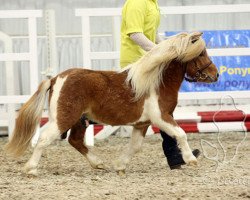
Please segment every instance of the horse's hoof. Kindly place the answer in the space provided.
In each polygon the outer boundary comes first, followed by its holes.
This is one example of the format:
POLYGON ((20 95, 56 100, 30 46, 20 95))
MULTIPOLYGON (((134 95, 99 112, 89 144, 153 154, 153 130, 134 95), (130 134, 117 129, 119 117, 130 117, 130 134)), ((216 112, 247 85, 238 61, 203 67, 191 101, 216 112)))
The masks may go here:
POLYGON ((98 166, 97 164, 95 168, 98 169, 103 170, 107 170, 107 167, 103 164, 98 164, 98 166))
POLYGON ((25 167, 24 165, 22 172, 23 170, 23 173, 34 176, 37 176, 38 175, 37 168, 35 167, 33 167, 27 163, 26 162, 25 167))
POLYGON ((37 170, 31 170, 27 173, 26 174, 28 178, 34 178, 38 177, 38 173, 37 170))
POLYGON ((193 152, 186 154, 183 155, 183 159, 186 164, 189 165, 197 165, 197 161, 196 157, 191 153, 193 152))
POLYGON ((32 177, 33 176, 34 177, 38 176, 38 172, 37 169, 29 169, 26 167, 24 167, 23 172, 28 175, 32 177))
POLYGON ((104 164, 99 164, 95 167, 98 169, 104 169, 104 167, 105 169, 104 164))
POLYGON ((190 160, 187 164, 187 165, 192 166, 197 166, 198 164, 196 157, 195 159, 190 160))
POLYGON ((113 166, 114 170, 118 173, 119 171, 123 171, 125 174, 126 164, 121 160, 117 160, 113 161, 113 166))
POLYGON ((116 172, 118 173, 117 174, 121 177, 126 177, 126 175, 125 170, 120 170, 116 172))

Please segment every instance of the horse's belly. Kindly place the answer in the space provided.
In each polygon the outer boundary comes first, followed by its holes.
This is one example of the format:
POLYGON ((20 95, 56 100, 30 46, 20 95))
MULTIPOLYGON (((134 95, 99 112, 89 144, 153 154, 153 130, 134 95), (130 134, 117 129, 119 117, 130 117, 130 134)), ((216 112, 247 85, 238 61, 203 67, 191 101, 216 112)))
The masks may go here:
POLYGON ((105 107, 107 106, 100 108, 94 108, 87 114, 89 117, 92 120, 102 124, 106 124, 115 126, 118 125, 131 125, 137 122, 140 118, 142 113, 142 109, 140 110, 137 108, 132 107, 130 108, 126 108, 125 106, 125 109, 120 106, 116 107, 114 105, 111 109, 111 107, 105 107))

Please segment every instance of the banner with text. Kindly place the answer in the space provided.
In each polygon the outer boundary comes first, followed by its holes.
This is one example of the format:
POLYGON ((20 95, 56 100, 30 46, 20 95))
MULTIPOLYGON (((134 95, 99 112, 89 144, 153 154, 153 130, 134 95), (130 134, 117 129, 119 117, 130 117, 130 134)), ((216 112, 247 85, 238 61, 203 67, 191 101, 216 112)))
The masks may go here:
MULTIPOLYGON (((248 56, 229 56, 211 57, 212 60, 217 67, 220 74, 219 80, 215 83, 208 84, 206 83, 191 83, 184 81, 181 88, 180 92, 191 92, 200 91, 198 92, 207 91, 231 91, 250 90, 250 55, 248 56)), ((206 43, 207 49, 214 48, 241 48, 250 47, 250 30, 231 30, 223 31, 203 31, 203 36, 202 36, 206 43)), ((165 35, 168 36, 175 34, 177 32, 166 32, 165 35)))

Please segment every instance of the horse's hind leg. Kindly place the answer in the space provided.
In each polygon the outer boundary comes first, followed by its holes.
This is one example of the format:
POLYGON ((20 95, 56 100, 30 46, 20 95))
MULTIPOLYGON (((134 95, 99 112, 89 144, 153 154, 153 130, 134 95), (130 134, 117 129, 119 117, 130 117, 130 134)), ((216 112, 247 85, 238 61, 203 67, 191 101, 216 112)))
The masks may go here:
POLYGON ((104 168, 103 161, 99 158, 93 153, 92 153, 90 149, 87 148, 84 144, 84 137, 86 129, 81 123, 80 120, 71 128, 70 134, 68 140, 71 145, 84 156, 86 157, 92 167, 98 169, 102 169, 104 168))
POLYGON ((132 133, 129 144, 118 159, 114 164, 114 167, 117 172, 121 175, 123 175, 125 172, 126 167, 134 155, 136 153, 141 149, 142 143, 146 133, 148 126, 141 128, 135 128, 134 126, 132 133))
POLYGON ((60 133, 60 132, 56 123, 57 122, 49 122, 49 124, 47 128, 42 132, 40 137, 35 148, 31 157, 24 167, 24 170, 26 173, 36 175, 37 173, 37 166, 40 160, 42 153, 44 149, 45 148, 52 143, 55 139, 59 137, 60 133))

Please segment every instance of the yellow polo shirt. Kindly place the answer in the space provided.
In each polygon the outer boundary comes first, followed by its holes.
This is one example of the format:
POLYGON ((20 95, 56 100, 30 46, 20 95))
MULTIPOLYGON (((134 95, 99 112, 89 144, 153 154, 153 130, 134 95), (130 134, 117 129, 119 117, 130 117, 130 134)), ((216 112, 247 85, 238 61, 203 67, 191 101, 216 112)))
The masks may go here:
POLYGON ((157 30, 160 22, 160 14, 157 0, 127 0, 122 10, 121 38, 120 61, 120 66, 123 67, 127 66, 127 65, 136 61, 146 53, 140 46, 135 43, 130 39, 129 34, 137 32, 145 33, 143 34, 150 40, 155 43, 155 39, 157 30))

